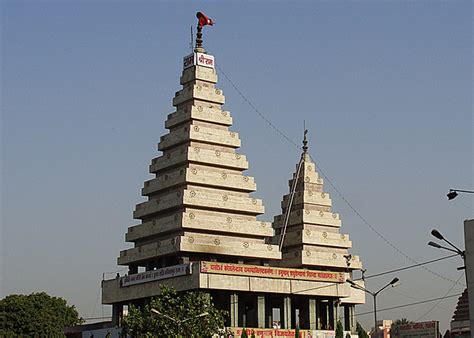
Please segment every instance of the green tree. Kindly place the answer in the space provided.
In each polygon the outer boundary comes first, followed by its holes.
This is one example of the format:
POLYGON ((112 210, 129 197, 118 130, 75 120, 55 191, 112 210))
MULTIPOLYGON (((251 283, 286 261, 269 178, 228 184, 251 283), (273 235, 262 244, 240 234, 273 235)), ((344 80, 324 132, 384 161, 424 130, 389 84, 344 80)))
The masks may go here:
POLYGON ((413 323, 413 321, 410 321, 405 318, 401 318, 403 319, 398 319, 393 322, 391 326, 391 334, 393 335, 398 334, 399 327, 404 325, 413 323))
POLYGON ((356 327, 356 332, 359 338, 368 338, 368 335, 366 331, 359 322, 357 322, 356 327))
POLYGON ((0 314, 3 320, 0 323, 0 336, 32 336, 42 337, 63 336, 64 326, 70 326, 82 323, 83 321, 79 316, 75 306, 68 306, 66 301, 63 298, 50 296, 44 292, 27 295, 10 295, 0 300, 0 314))
POLYGON ((241 338, 248 338, 247 329, 244 327, 242 330, 241 338))
POLYGON ((161 291, 159 295, 151 300, 149 304, 140 309, 132 305, 129 308, 129 314, 124 317, 123 327, 133 337, 166 337, 170 336, 201 337, 211 336, 214 334, 222 332, 225 324, 226 311, 219 310, 215 308, 211 298, 208 294, 201 292, 187 292, 179 295, 176 290, 165 286, 161 286, 161 291), (157 310, 158 314, 151 310, 157 310))
POLYGON ((343 326, 340 320, 338 320, 336 326, 335 334, 335 338, 344 338, 343 326))
POLYGON ((349 333, 347 333, 346 336, 346 338, 351 338, 351 334, 349 333))

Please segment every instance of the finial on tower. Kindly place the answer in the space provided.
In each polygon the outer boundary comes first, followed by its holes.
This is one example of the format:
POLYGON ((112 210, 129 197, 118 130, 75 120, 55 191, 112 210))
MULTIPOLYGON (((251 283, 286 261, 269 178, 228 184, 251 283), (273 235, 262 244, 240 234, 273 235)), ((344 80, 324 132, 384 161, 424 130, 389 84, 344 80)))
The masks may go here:
POLYGON ((208 17, 203 13, 202 12, 198 12, 197 11, 196 16, 198 19, 197 31, 196 40, 196 45, 194 51, 200 53, 205 53, 205 50, 202 45, 203 40, 202 39, 202 30, 203 26, 207 25, 211 25, 211 27, 214 23, 213 20, 208 17))
POLYGON ((308 131, 306 128, 304 131, 303 147, 302 148, 303 150, 303 154, 306 154, 308 149, 307 143, 308 143, 307 139, 307 135, 308 131))

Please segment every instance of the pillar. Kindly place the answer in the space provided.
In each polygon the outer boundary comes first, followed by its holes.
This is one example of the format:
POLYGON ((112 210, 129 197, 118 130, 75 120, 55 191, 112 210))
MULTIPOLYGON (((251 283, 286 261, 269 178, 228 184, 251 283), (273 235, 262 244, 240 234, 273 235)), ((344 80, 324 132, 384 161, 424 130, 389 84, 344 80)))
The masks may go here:
POLYGON ((238 298, 238 294, 236 293, 231 293, 230 298, 230 326, 233 327, 238 327, 238 311, 239 307, 238 298))
POLYGON ((257 318, 258 328, 265 328, 265 295, 258 295, 257 298, 257 318))
POLYGON ((318 324, 319 320, 317 310, 317 300, 314 298, 310 298, 309 301, 309 319, 310 323, 309 324, 310 330, 317 330, 318 328, 318 324))
POLYGON ((355 305, 353 304, 349 305, 348 306, 349 310, 350 326, 350 331, 354 333, 355 333, 356 329, 355 311, 355 305))
POLYGON ((283 300, 283 322, 284 328, 289 329, 291 328, 292 316, 291 298, 289 296, 285 296, 283 300))
POLYGON ((121 322, 123 315, 123 305, 118 303, 112 305, 112 321, 113 325, 117 326, 121 326, 122 323, 121 322))

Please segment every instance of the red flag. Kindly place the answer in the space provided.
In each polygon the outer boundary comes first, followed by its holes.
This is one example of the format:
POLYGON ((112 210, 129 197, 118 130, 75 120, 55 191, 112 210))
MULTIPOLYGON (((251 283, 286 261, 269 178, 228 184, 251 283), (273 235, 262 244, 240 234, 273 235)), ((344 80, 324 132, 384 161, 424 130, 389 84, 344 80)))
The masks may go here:
POLYGON ((206 25, 213 25, 213 20, 207 17, 204 13, 200 12, 197 12, 196 16, 198 19, 198 24, 201 28, 202 27, 206 25))

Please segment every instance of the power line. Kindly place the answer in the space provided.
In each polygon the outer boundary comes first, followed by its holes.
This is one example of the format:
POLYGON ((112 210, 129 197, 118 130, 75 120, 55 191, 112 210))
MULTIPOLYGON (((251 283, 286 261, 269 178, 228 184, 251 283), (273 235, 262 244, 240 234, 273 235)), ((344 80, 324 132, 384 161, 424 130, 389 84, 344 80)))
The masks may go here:
MULTIPOLYGON (((432 312, 434 308, 438 306, 438 304, 443 300, 441 299, 437 301, 427 312, 417 319, 416 320, 415 322, 417 322, 425 317, 430 313, 432 312)), ((454 282, 453 284, 445 294, 444 296, 447 296, 452 290, 456 285, 457 283, 457 281, 459 281, 463 275, 464 274, 461 274, 455 284, 454 282)))
MULTIPOLYGON (((400 305, 387 308, 379 309, 377 309, 377 312, 381 312, 391 310, 418 305, 427 303, 435 301, 442 300, 449 298, 458 297, 462 295, 460 294, 455 294, 446 296, 443 297, 435 298, 417 302, 400 305)), ((368 311, 370 312, 356 313, 356 316, 360 316, 369 314, 373 314, 373 311, 368 311)))
MULTIPOLYGON (((420 263, 404 252, 394 244, 366 220, 352 205, 323 171, 319 165, 317 165, 310 153, 310 157, 315 164, 318 171, 334 190, 337 194, 362 221, 366 225, 395 251, 413 263, 418 264, 420 263)), ((264 114, 259 111, 245 95, 241 92, 237 86, 229 77, 219 65, 217 65, 218 70, 220 71, 231 85, 248 105, 277 133, 285 139, 289 143, 299 149, 299 145, 289 137, 279 128, 268 119, 264 114)), ((425 267, 422 268, 436 276, 447 281, 454 282, 455 281, 429 269, 425 267)))
POLYGON ((428 261, 408 266, 390 270, 372 275, 366 276, 363 277, 365 278, 359 278, 353 280, 358 280, 367 279, 377 277, 388 274, 405 270, 417 267, 420 267, 424 265, 447 259, 457 256, 459 255, 457 254, 447 256, 428 261))

